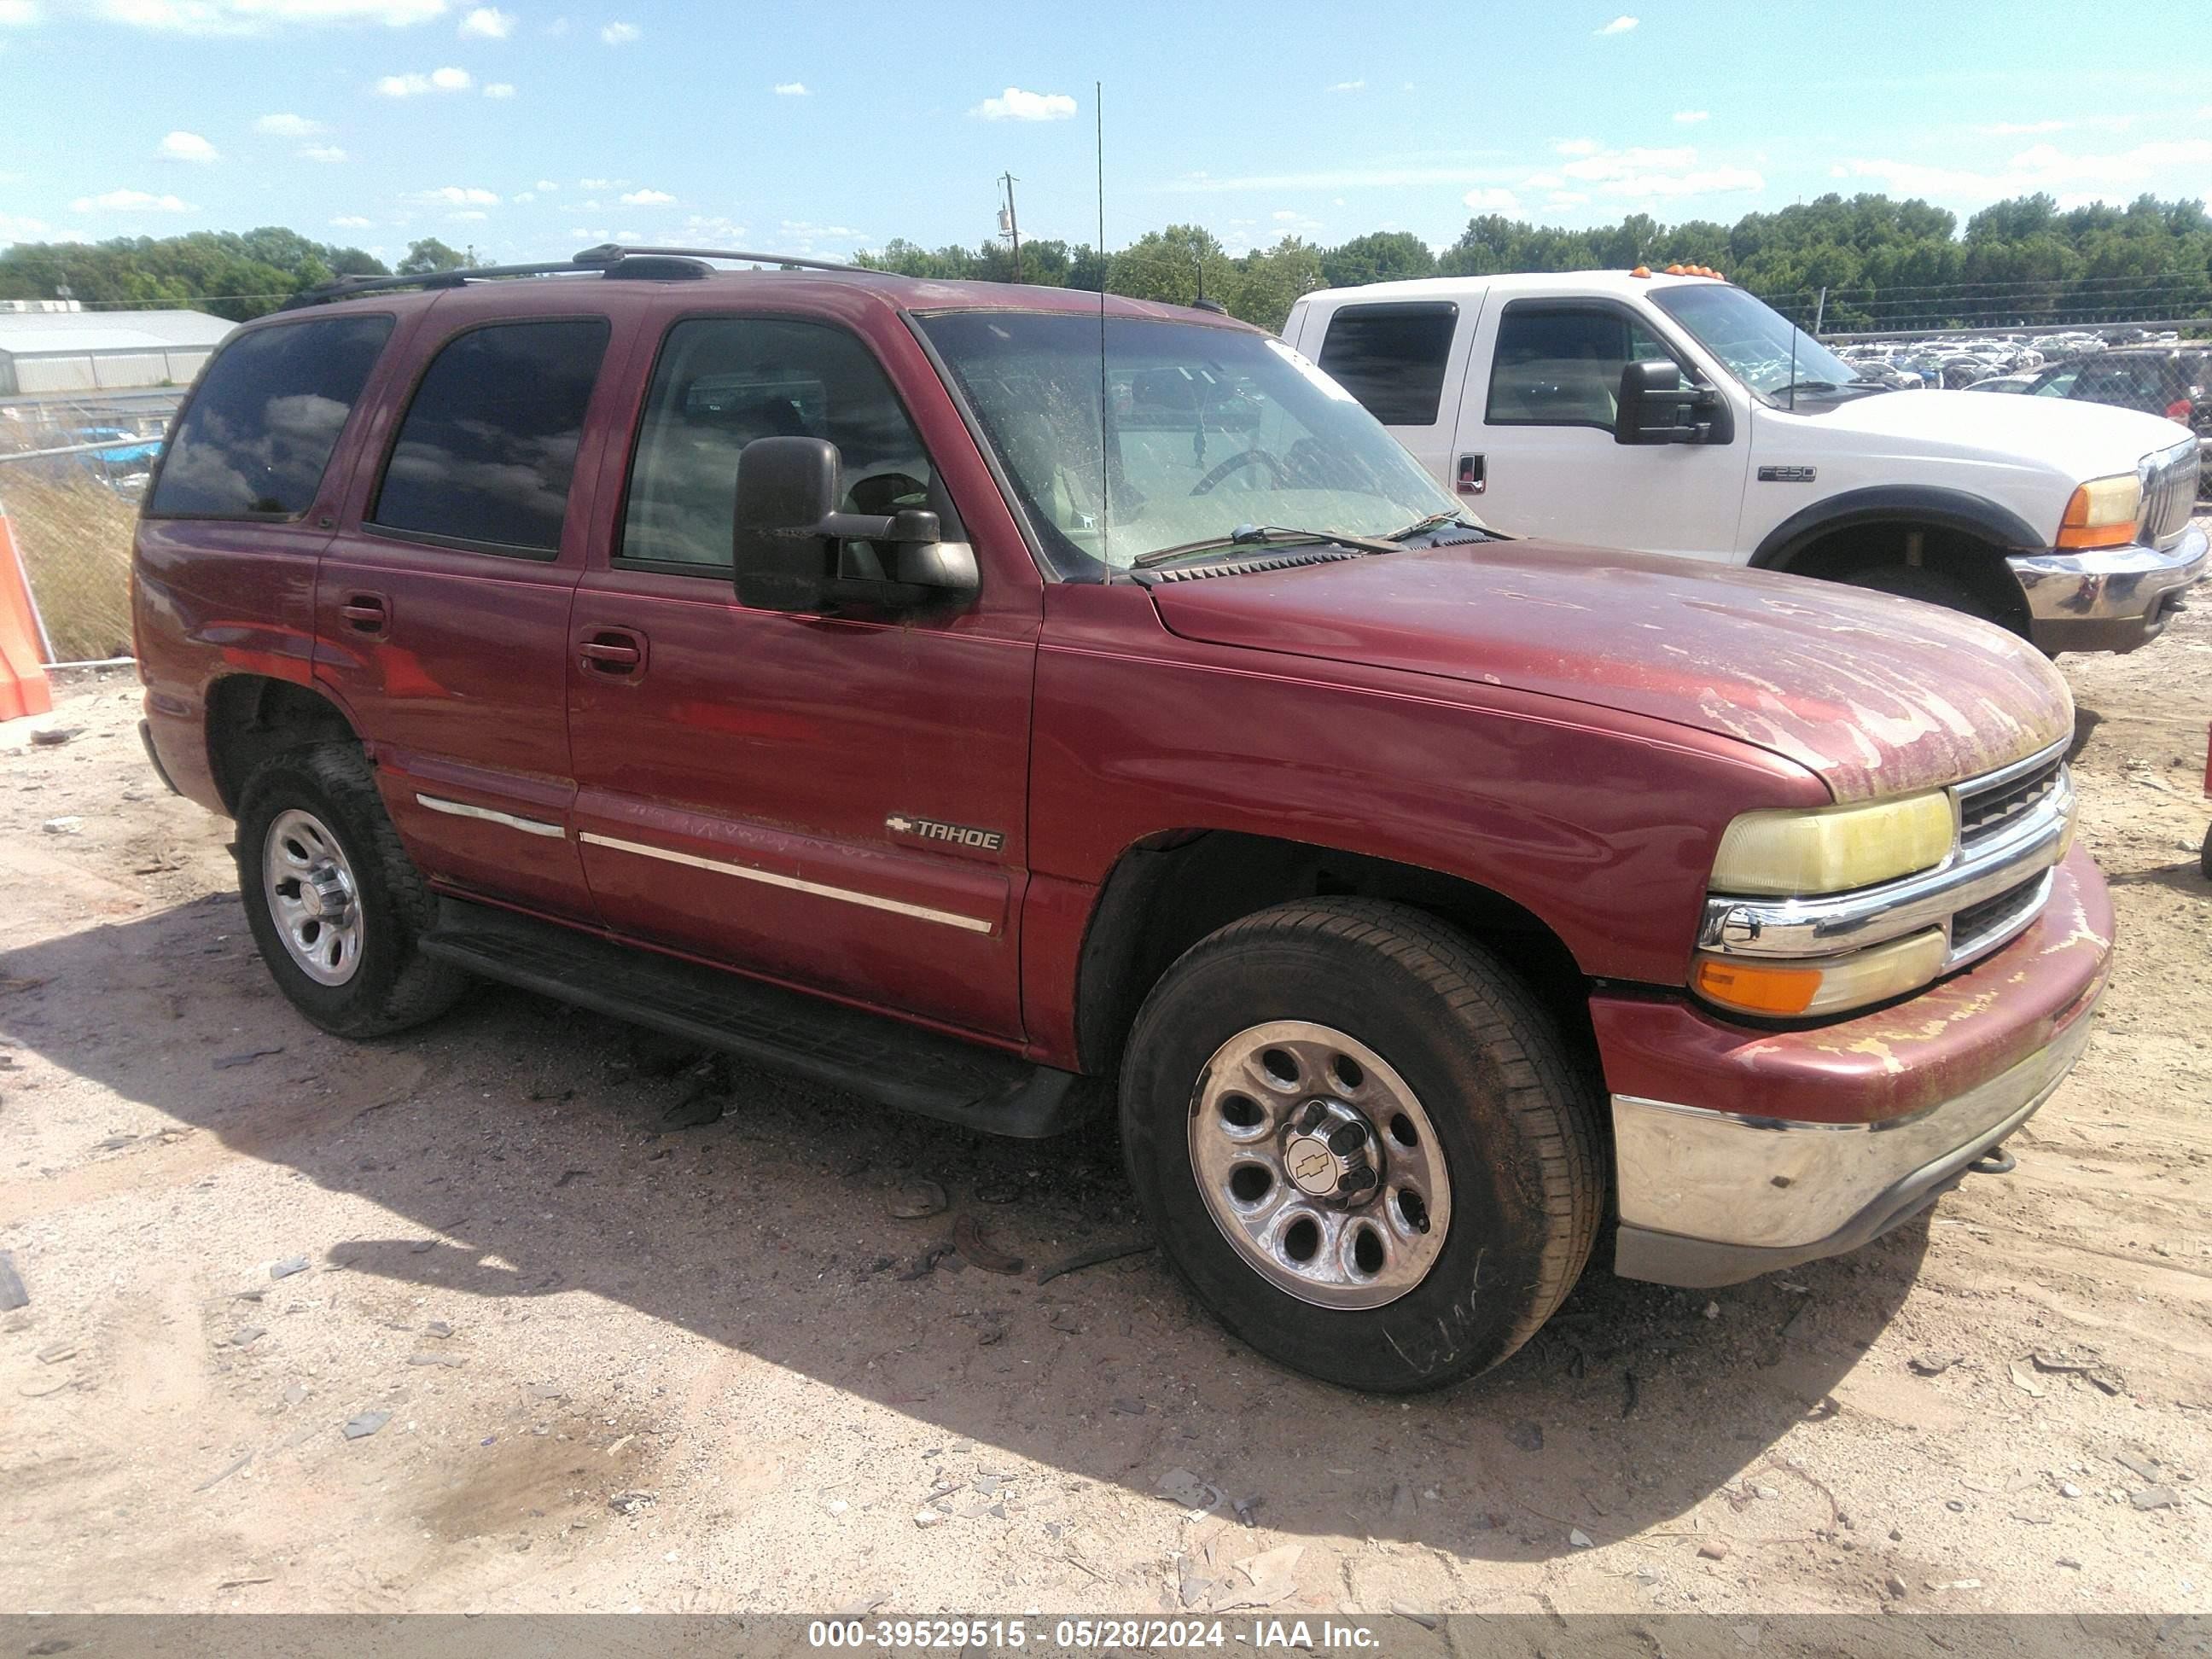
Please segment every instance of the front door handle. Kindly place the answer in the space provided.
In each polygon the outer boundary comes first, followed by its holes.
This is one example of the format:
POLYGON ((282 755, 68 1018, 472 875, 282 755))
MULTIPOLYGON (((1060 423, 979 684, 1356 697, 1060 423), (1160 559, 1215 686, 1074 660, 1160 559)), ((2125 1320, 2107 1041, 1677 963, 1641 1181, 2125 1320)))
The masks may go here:
POLYGON ((635 678, 642 672, 646 661, 646 637, 634 630, 619 628, 599 628, 586 631, 576 647, 585 669, 603 676, 635 678))
POLYGON ((1458 457, 1455 475, 1455 489, 1461 495, 1481 495, 1486 491, 1486 456, 1479 453, 1462 453, 1458 457))

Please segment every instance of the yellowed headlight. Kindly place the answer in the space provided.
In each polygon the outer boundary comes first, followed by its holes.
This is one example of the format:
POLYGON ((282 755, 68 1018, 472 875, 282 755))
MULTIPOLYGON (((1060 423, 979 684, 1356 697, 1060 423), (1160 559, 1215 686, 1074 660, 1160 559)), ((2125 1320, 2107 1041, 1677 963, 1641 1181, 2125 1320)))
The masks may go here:
POLYGON ((1933 929, 1844 956, 1812 962, 1773 961, 1700 954, 1693 963, 1692 987, 1708 1001, 1735 1011, 1771 1018, 1807 1018, 1834 1013, 1890 1000, 1927 985, 1941 972, 1948 955, 1948 941, 1941 929, 1933 929))
POLYGON ((1779 897, 1847 891, 1933 867, 1948 855, 1957 834, 1953 805, 1947 793, 1936 791, 1882 802, 1819 809, 1759 811, 1737 817, 1724 833, 1710 884, 1717 893, 1779 897))
POLYGON ((2142 500, 2142 482, 2135 473, 2126 473, 2087 481, 2075 489, 2063 514, 2057 544, 2061 549, 2091 549, 2124 544, 2131 541, 2142 500))

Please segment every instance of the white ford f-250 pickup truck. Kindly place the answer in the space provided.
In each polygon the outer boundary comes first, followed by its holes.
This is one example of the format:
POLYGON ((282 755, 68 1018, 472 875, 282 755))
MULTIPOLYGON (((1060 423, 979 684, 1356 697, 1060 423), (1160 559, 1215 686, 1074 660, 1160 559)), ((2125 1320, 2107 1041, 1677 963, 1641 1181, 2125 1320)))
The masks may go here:
POLYGON ((2130 651, 2155 637, 2207 568, 2207 536, 2190 521, 2201 466, 2197 438, 2185 428, 2150 415, 2090 404, 1944 392, 1887 392, 1750 294, 1712 276, 1636 270, 1426 279, 1321 291, 1296 301, 1283 337, 1365 404, 1431 471, 1498 529, 1551 538, 1721 560, 1856 583, 1964 610, 2007 626, 2048 651, 2130 651))

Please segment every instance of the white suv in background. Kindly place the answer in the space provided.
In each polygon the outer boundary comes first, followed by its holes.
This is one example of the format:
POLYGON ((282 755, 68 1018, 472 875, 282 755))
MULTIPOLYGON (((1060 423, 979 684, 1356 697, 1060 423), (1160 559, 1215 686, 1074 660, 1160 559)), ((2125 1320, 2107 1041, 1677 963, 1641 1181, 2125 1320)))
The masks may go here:
POLYGON ((1742 563, 1856 583, 1978 614, 2024 635, 2046 651, 2129 651, 2154 639, 2207 568, 2207 537, 2191 520, 2201 459, 2189 428, 2148 414, 2072 402, 1885 390, 1749 294, 1713 276, 1651 274, 1639 270, 1428 279, 1321 291, 1297 301, 1283 331, 1285 342, 1333 376, 1487 521, 1509 532, 1742 563))

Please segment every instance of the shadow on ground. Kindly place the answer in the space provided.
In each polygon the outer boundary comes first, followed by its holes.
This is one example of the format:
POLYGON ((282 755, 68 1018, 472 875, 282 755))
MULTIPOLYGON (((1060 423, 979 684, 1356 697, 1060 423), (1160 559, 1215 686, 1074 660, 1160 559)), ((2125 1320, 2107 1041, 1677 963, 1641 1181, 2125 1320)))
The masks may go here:
MULTIPOLYGON (((1770 1454, 1792 1425, 1837 1412, 1831 1391, 1895 1315, 1928 1247, 1924 1219, 1855 1255, 1708 1296, 1631 1284, 1595 1266, 1553 1323, 1506 1366, 1468 1386, 1409 1401, 1353 1395, 1279 1371, 1218 1331, 1152 1254, 1034 1282, 1034 1266, 1141 1234, 1109 1131, 1047 1143, 1006 1142, 907 1117, 768 1073, 732 1077, 720 1121, 674 1131, 663 1115, 699 1086, 688 1056, 631 1029, 519 994, 487 988, 438 1024, 380 1045, 351 1046, 314 1031, 283 1001, 251 950, 236 898, 213 893, 191 904, 12 951, 0 964, 0 1029, 18 1043, 245 1152, 405 1218, 392 1236, 322 1240, 321 1262, 398 1283, 507 1299, 588 1291, 987 1445, 1150 1495, 1165 1470, 1188 1465, 1278 1530, 1400 1538, 1474 1557, 1529 1561, 1566 1553, 1571 1525, 1604 1538, 1658 1527, 1745 1477, 1805 1484, 1770 1454), (951 1257, 908 1277, 963 1215, 1032 1273, 1002 1278, 951 1257), (939 1182, 951 1208, 927 1219, 893 1215, 902 1186, 939 1182)), ((193 1178, 157 1150, 104 1159, 102 1191, 193 1178)), ((13 1190, 44 1208, 71 1201, 76 1170, 13 1190)), ((497 1363, 523 1388, 532 1359, 526 1326, 497 1363)))

